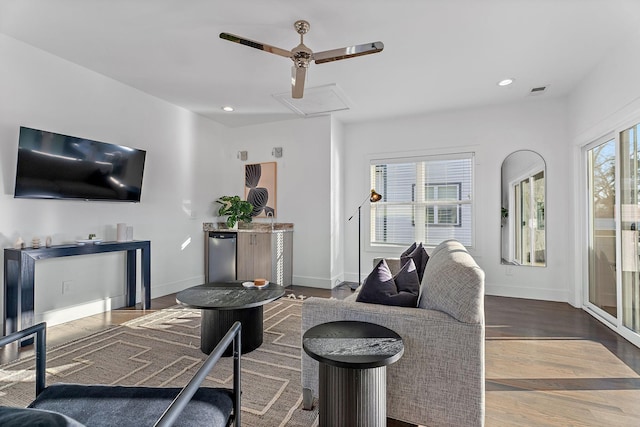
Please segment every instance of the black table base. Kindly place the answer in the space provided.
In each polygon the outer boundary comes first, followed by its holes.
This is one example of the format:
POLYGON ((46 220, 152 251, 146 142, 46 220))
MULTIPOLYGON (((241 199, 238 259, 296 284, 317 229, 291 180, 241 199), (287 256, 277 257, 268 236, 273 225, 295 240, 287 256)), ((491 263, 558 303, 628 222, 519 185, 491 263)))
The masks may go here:
MULTIPOLYGON (((258 348, 263 343, 263 306, 250 308, 229 310, 202 309, 201 324, 201 351, 206 354, 210 354, 214 348, 226 333, 234 322, 240 321, 242 325, 242 342, 241 353, 245 354, 258 348)), ((233 349, 231 345, 222 356, 232 356, 233 349)))
POLYGON ((342 425, 358 427, 362 426, 371 427, 383 427, 387 426, 386 407, 386 366, 367 369, 355 369, 335 367, 324 363, 319 363, 319 427, 326 427, 342 425))

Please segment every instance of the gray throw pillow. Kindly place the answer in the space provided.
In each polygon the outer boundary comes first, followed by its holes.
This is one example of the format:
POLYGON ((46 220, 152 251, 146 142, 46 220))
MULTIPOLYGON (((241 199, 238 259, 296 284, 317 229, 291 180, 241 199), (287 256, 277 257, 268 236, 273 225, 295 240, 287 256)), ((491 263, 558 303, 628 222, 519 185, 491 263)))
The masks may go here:
POLYGON ((404 266, 394 278, 385 260, 383 258, 376 266, 366 279, 356 299, 357 302, 362 302, 386 305, 412 307, 417 307, 419 283, 415 266, 412 261, 404 266), (398 287, 398 280, 403 284, 398 287))

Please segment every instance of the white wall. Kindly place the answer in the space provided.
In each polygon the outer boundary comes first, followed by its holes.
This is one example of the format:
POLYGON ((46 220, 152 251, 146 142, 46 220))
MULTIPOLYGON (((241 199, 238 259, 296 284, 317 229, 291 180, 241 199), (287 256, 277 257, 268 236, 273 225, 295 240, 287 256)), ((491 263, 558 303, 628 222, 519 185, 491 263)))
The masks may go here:
MULTIPOLYGON (((345 173, 345 216, 357 207, 369 191, 368 158, 388 155, 392 157, 401 154, 436 154, 468 150, 475 151, 475 245, 471 252, 486 274, 486 294, 561 301, 568 301, 572 288, 573 261, 567 254, 573 253, 570 206, 572 176, 570 168, 571 150, 568 143, 566 104, 563 100, 535 98, 519 104, 483 108, 369 123, 345 125, 345 164, 349 165, 345 173), (505 266, 500 264, 500 250, 501 164, 508 154, 521 149, 537 151, 547 161, 547 214, 548 264, 545 268, 505 266)), ((357 250, 351 251, 347 248, 357 248, 357 223, 346 227, 345 242, 345 274, 349 280, 357 280, 357 250)), ((370 249, 363 244, 362 275, 366 276, 371 270, 372 258, 390 253, 370 249)), ((363 208, 363 231, 367 230, 369 210, 367 203, 363 208)))
POLYGON ((640 81, 638 74, 640 67, 640 57, 636 54, 640 46, 640 39, 636 37, 628 40, 626 44, 621 45, 600 62, 598 66, 583 79, 572 92, 568 101, 570 133, 576 145, 582 145, 598 138, 609 132, 622 123, 638 115, 640 108, 640 81))
POLYGON ((334 287, 344 281, 344 229, 345 225, 342 213, 344 209, 344 175, 346 166, 344 163, 344 126, 334 118, 331 123, 331 182, 330 186, 331 192, 330 224, 331 230, 331 266, 330 271, 331 287, 334 287))
MULTIPOLYGON (((68 243, 92 233, 108 240, 115 240, 115 223, 124 222, 134 226, 134 238, 151 240, 151 297, 163 295, 203 282, 204 277, 202 221, 211 220, 209 205, 215 194, 206 194, 209 186, 221 181, 220 171, 211 166, 211 160, 222 157, 222 140, 226 131, 223 127, 194 114, 0 34, 0 189, 0 245, 10 248, 19 235, 28 243, 34 237, 53 236, 54 244, 68 243), (141 203, 94 202, 14 199, 13 194, 19 126, 22 125, 147 150, 141 203)), ((44 319, 54 323, 124 305, 124 253, 116 253, 45 260, 36 262, 36 320, 44 319), (71 292, 62 294, 62 281, 71 281, 71 292)))
POLYGON ((226 194, 244 195, 244 164, 277 161, 277 222, 289 222, 294 224, 293 263, 293 281, 294 285, 329 288, 332 282, 332 247, 331 243, 332 173, 331 164, 332 152, 331 117, 326 116, 314 118, 299 119, 231 129, 225 144, 225 155, 215 165, 225 176, 224 182, 216 183, 213 199, 226 194), (283 147, 283 155, 280 159, 271 156, 273 147, 283 147), (245 163, 236 158, 237 151, 248 151, 248 159, 245 163))

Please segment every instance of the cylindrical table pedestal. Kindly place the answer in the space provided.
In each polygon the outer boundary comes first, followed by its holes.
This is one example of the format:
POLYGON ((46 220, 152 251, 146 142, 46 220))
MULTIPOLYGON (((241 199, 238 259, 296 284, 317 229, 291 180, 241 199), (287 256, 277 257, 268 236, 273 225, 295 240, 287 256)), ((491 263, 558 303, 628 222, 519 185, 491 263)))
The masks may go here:
POLYGON ((319 367, 319 427, 327 427, 346 426, 355 427, 359 426, 366 427, 386 426, 386 366, 366 369, 355 369, 336 367, 320 362, 319 367))
MULTIPOLYGON (((201 324, 201 350, 203 353, 210 354, 236 320, 242 323, 242 344, 241 353, 245 354, 259 347, 263 341, 263 306, 253 307, 253 308, 229 310, 202 309, 201 324)), ((223 355, 228 356, 232 355, 232 345, 230 345, 223 355)))

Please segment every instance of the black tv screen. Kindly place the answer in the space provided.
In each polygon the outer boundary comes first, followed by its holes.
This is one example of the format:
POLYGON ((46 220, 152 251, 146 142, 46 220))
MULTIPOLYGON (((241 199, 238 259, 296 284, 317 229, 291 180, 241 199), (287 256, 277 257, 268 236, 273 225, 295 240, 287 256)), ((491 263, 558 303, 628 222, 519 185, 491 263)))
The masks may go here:
POLYGON ((124 201, 136 202, 140 201, 146 151, 132 148, 24 127, 20 128, 15 190, 14 198, 74 199, 124 201))

